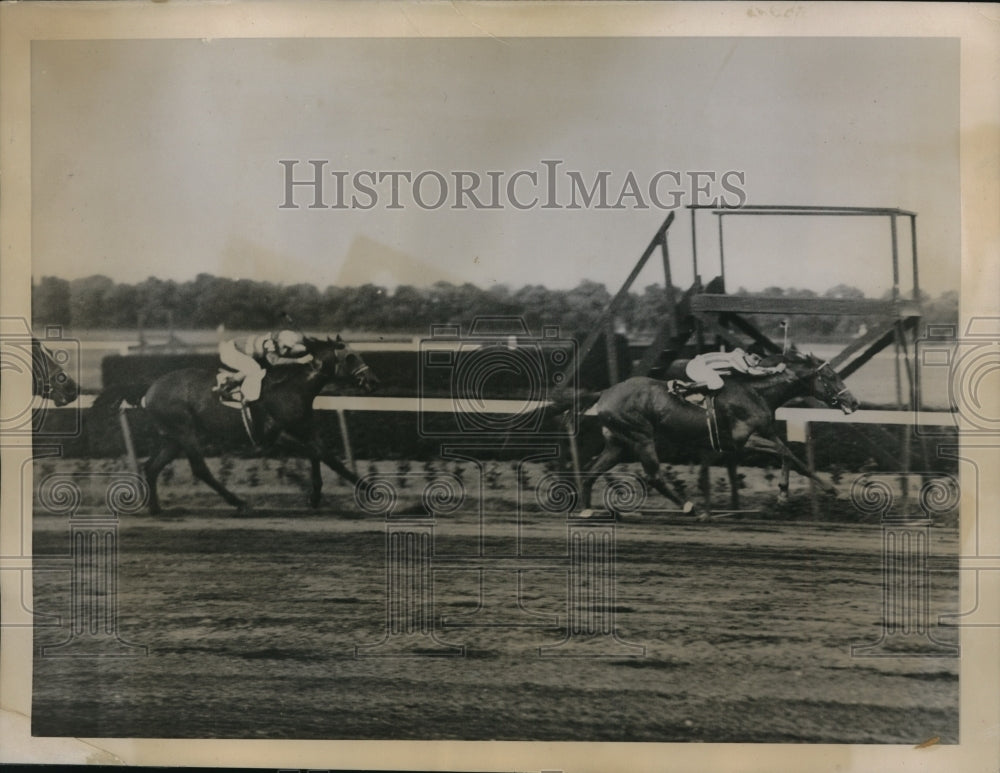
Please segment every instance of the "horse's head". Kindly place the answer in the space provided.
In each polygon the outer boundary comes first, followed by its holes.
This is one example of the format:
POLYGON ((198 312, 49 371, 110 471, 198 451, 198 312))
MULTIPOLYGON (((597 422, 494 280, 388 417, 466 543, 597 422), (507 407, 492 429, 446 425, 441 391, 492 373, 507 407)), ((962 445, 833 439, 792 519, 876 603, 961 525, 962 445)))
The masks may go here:
POLYGON ((838 407, 846 414, 852 413, 859 408, 859 403, 827 360, 823 361, 811 354, 805 354, 792 349, 780 357, 780 361, 785 362, 789 371, 800 381, 806 385, 809 394, 832 407, 838 407))
POLYGON ((313 355, 318 370, 328 379, 344 381, 353 380, 367 392, 372 392, 377 388, 379 380, 359 354, 350 347, 339 334, 333 339, 305 338, 306 349, 313 355))
MULTIPOLYGON (((66 373, 56 357, 37 339, 32 338, 32 393, 45 399, 50 399, 59 407, 66 405, 77 399, 79 392, 76 382, 66 373)), ((64 357, 66 353, 60 352, 64 357)))

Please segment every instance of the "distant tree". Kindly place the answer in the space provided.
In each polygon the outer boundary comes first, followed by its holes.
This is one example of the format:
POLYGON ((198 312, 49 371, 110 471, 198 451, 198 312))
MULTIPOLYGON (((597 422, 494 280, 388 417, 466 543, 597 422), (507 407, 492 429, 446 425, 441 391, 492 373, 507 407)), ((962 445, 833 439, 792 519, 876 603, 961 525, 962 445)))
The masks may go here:
MULTIPOLYGON (((183 283, 151 277, 135 285, 117 284, 103 275, 68 281, 48 276, 31 285, 34 324, 62 324, 77 327, 153 327, 165 325, 171 316, 176 327, 216 327, 221 323, 232 329, 266 329, 282 324, 282 312, 288 313, 297 326, 331 331, 381 330, 425 334, 432 324, 462 324, 464 332, 477 316, 521 316, 532 334, 539 334, 542 325, 558 325, 562 335, 581 337, 593 330, 612 296, 604 284, 587 280, 568 290, 553 290, 540 285, 526 285, 515 291, 500 283, 484 289, 470 283, 456 285, 442 280, 428 287, 400 286, 390 295, 385 288, 370 283, 359 287, 329 286, 322 292, 310 282, 284 286, 249 279, 235 280, 203 273, 183 283)), ((878 316, 800 314, 788 317, 792 339, 801 342, 856 336, 861 329, 874 330, 880 323, 878 316)), ((630 292, 623 297, 615 316, 632 335, 652 335, 665 321, 668 303, 662 285, 651 284, 640 293, 630 292)), ((936 298, 920 294, 925 323, 958 321, 958 291, 946 291, 936 298)), ((740 287, 736 295, 752 297, 820 298, 813 289, 770 287, 755 293, 740 287)), ((774 340, 781 336, 778 317, 772 314, 752 314, 745 317, 774 340)), ((839 284, 822 293, 822 298, 864 299, 864 292, 850 285, 839 284)), ((675 287, 676 300, 683 292, 675 287)))
POLYGON ((132 311, 135 318, 142 316, 144 325, 157 326, 166 324, 172 315, 174 324, 179 327, 188 327, 192 324, 190 307, 182 304, 182 294, 177 284, 172 281, 164 281, 152 276, 135 286, 135 294, 132 301, 136 306, 132 311))
POLYGON ((70 293, 70 304, 72 324, 76 328, 97 328, 110 326, 110 310, 112 299, 112 292, 115 283, 108 276, 98 275, 93 275, 85 278, 74 280, 69 283, 70 293))
POLYGON ((137 302, 138 294, 135 286, 126 284, 117 284, 110 288, 106 295, 106 305, 102 319, 101 326, 117 329, 137 327, 139 303, 137 302))
POLYGON ((342 307, 345 327, 352 330, 375 330, 380 328, 381 322, 385 317, 387 292, 385 288, 369 283, 356 288, 351 288, 351 292, 346 297, 342 307))
POLYGON ((320 325, 324 309, 323 297, 315 285, 302 283, 276 289, 278 311, 284 311, 299 325, 305 327, 316 327, 320 325))
POLYGON ((323 291, 320 302, 320 316, 319 321, 320 327, 338 332, 346 327, 345 321, 346 303, 349 293, 345 288, 334 286, 329 286, 323 291))
POLYGON ((426 293, 407 285, 397 287, 386 310, 385 324, 387 328, 394 330, 403 330, 422 327, 427 323, 429 300, 426 293))
POLYGON ((599 323, 600 314, 611 299, 611 295, 603 284, 588 280, 584 280, 576 287, 566 293, 564 300, 566 309, 559 319, 551 320, 565 326, 568 331, 581 331, 588 332, 599 323))
POLYGON ((71 324, 70 282, 56 277, 47 276, 32 285, 32 311, 33 325, 60 325, 67 326, 71 324))
POLYGON ((857 300, 864 299, 865 296, 863 291, 855 287, 841 283, 827 290, 823 295, 824 298, 841 299, 850 299, 857 300))
POLYGON ((953 323, 957 324, 958 320, 959 304, 960 297, 958 291, 951 290, 941 293, 937 298, 922 303, 923 319, 926 324, 942 324, 953 323))

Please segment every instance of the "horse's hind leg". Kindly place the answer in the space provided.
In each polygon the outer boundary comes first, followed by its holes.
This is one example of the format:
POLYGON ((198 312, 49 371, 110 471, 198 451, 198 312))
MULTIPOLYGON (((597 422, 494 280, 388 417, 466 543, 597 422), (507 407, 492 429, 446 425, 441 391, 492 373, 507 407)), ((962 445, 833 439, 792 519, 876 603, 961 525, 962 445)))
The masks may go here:
POLYGON ((703 451, 701 457, 699 469, 698 485, 702 494, 705 511, 711 513, 711 484, 710 463, 714 454, 710 451, 703 451))
POLYGON ((171 439, 163 438, 162 443, 158 449, 147 461, 145 465, 145 476, 149 493, 149 510, 151 514, 156 515, 162 511, 158 497, 157 482, 160 473, 178 454, 180 450, 179 444, 171 439))
POLYGON ((248 510, 246 502, 241 499, 231 492, 213 476, 206 463, 203 455, 197 450, 186 447, 185 451, 193 474, 207 484, 221 496, 226 502, 242 511, 248 510))
POLYGON ((311 507, 315 509, 319 507, 321 500, 322 485, 321 462, 319 458, 315 456, 310 456, 311 474, 311 488, 309 501, 311 507))
POLYGON ((605 448, 586 469, 581 485, 581 510, 589 510, 591 506, 592 493, 593 487, 598 477, 618 464, 622 457, 624 450, 620 441, 610 435, 606 435, 605 448))
POLYGON ((649 482, 662 495, 679 506, 686 513, 691 512, 694 508, 693 504, 689 501, 681 498, 666 481, 661 474, 659 460, 656 454, 654 441, 650 440, 636 444, 636 453, 649 482))

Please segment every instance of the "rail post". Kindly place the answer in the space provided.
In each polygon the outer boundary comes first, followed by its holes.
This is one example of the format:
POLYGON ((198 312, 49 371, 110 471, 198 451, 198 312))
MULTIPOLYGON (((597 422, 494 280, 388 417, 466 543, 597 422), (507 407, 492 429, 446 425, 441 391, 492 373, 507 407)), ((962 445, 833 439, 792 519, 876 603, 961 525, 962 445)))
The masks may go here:
POLYGON ((137 474, 139 473, 139 466, 134 444, 134 440, 126 413, 127 409, 123 404, 119 408, 119 422, 126 451, 127 460, 131 471, 137 474))

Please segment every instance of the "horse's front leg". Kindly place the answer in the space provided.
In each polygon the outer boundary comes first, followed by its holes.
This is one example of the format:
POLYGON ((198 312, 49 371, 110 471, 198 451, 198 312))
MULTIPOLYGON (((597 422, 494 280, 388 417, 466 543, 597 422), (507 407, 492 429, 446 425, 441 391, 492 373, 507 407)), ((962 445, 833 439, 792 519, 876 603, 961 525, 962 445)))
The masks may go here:
POLYGON ((283 437, 297 445, 303 449, 310 461, 311 473, 311 489, 309 499, 310 505, 314 508, 318 508, 321 503, 322 482, 321 463, 325 464, 342 478, 355 486, 359 480, 358 476, 344 465, 339 458, 327 449, 314 430, 310 427, 301 427, 298 432, 289 429, 283 433, 283 437))
POLYGON ((150 513, 154 515, 161 513, 161 507, 158 496, 158 488, 157 484, 159 473, 180 453, 180 446, 176 441, 161 436, 161 445, 153 455, 149 457, 145 465, 145 475, 149 496, 148 504, 150 513))
POLYGON ((800 474, 816 482, 826 493, 834 496, 838 493, 836 488, 831 484, 823 480, 809 470, 807 465, 796 457, 792 451, 776 436, 765 436, 753 435, 748 441, 745 447, 772 453, 780 456, 800 474))
POLYGON ((311 470, 311 484, 312 484, 309 501, 312 508, 317 509, 321 503, 322 481, 320 459, 315 456, 310 456, 311 470))
POLYGON ((711 487, 710 464, 715 453, 708 450, 703 450, 701 454, 698 481, 699 488, 702 494, 704 510, 706 514, 711 514, 711 487))
POLYGON ((730 488, 731 506, 733 510, 739 510, 740 506, 739 488, 740 484, 738 473, 737 459, 735 455, 728 455, 726 459, 726 464, 730 488))

